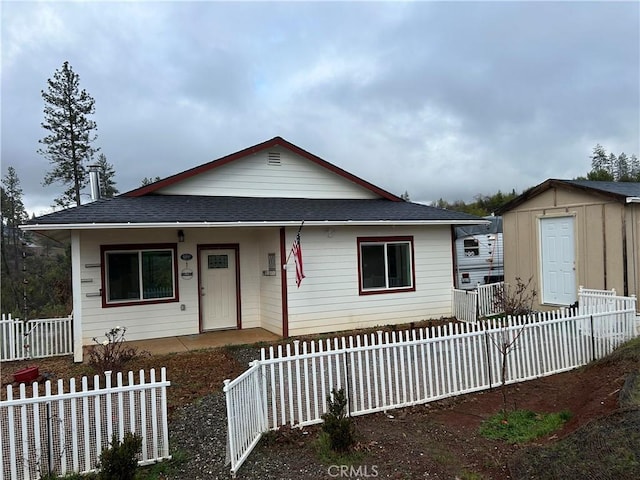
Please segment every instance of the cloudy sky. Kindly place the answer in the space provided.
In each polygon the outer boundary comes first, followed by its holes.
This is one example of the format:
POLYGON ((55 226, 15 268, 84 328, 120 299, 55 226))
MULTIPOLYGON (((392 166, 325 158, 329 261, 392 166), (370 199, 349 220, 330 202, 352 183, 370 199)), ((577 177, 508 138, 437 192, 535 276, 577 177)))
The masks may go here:
POLYGON ((1 7, 1 154, 3 177, 8 166, 16 167, 29 213, 45 213, 63 187, 41 187, 49 162, 36 151, 44 134, 41 89, 66 60, 80 76, 81 86, 95 98, 98 137, 95 143, 115 167, 117 186, 122 193, 139 186, 143 177, 167 176, 277 136, 281 137, 397 195, 407 191, 415 201, 473 199, 475 195, 525 189, 550 178, 573 178, 590 170, 589 155, 597 142, 613 153, 640 154, 640 2, 469 2, 117 2, 2 2, 1 7))

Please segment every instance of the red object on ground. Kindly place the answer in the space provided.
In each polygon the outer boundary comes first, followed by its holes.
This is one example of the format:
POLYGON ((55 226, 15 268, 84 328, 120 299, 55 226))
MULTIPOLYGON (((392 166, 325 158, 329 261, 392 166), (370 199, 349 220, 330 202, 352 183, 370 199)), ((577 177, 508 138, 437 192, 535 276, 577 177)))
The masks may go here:
POLYGON ((18 371, 14 373, 14 381, 20 383, 33 382, 39 375, 39 369, 36 365, 32 367, 28 367, 24 369, 18 371))

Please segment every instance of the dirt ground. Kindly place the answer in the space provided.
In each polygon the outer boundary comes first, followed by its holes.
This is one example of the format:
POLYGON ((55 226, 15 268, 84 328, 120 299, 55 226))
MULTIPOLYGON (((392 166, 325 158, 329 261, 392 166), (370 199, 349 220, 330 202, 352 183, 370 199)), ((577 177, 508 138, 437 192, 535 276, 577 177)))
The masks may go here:
MULTIPOLYGON (((508 386, 507 396, 509 407, 527 409, 537 412, 556 412, 567 410, 572 414, 571 420, 559 431, 532 444, 515 446, 479 437, 477 432, 481 421, 502 408, 502 393, 499 389, 461 396, 416 407, 357 417, 356 425, 362 457, 354 467, 360 478, 496 479, 512 479, 508 465, 521 451, 563 439, 591 421, 611 414, 619 408, 618 398, 627 374, 638 369, 638 362, 626 360, 604 364, 596 364, 569 372, 508 386)), ((246 362, 238 360, 237 349, 219 349, 143 358, 128 366, 132 370, 166 366, 172 385, 169 390, 170 411, 214 391, 220 391, 224 378, 233 378, 246 369, 246 362)), ((302 467, 319 463, 313 440, 320 429, 314 427, 303 430, 297 429, 283 431, 262 442, 250 457, 250 461, 258 461, 265 456, 284 456, 295 472, 297 463, 302 467)), ((36 360, 0 364, 2 385, 10 384, 14 372, 28 365, 38 364, 42 377, 54 379, 91 374, 89 366, 73 364, 71 357, 36 360)), ((327 472, 323 478, 333 478, 339 471, 330 472, 326 466, 318 468, 327 472)), ((6 390, 3 386, 2 399, 6 397, 6 390)))
MULTIPOLYGON (((420 478, 439 479, 512 479, 508 464, 522 452, 540 445, 547 445, 569 436, 579 428, 596 419, 609 415, 619 408, 618 399, 627 371, 639 368, 630 361, 607 365, 597 365, 522 383, 508 387, 508 406, 540 412, 557 412, 568 409, 573 418, 559 431, 548 437, 526 445, 515 446, 481 437, 477 432, 481 421, 500 410, 503 401, 500 389, 461 396, 420 406, 357 417, 356 426, 363 457, 353 466, 363 479, 366 472, 380 478, 416 479, 420 478)), ((289 457, 289 463, 299 462, 301 470, 311 462, 316 462, 313 443, 307 439, 315 437, 319 428, 315 427, 306 434, 297 429, 282 432, 267 444, 262 444, 260 455, 284 454, 289 457)), ((333 472, 327 468, 325 478, 331 478, 333 472)), ((297 471, 296 466, 292 464, 291 471, 297 471)), ((519 478, 540 478, 535 476, 519 478)))

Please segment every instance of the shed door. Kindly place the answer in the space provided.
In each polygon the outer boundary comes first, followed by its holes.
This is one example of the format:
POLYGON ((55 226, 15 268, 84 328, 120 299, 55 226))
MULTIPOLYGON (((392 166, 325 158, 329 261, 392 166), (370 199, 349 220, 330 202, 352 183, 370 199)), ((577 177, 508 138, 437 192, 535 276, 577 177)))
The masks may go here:
POLYGON ((558 305, 572 305, 577 299, 575 264, 574 216, 568 217, 556 217, 544 218, 540 219, 541 248, 542 303, 558 305))
POLYGON ((201 250, 200 261, 200 303, 202 323, 202 330, 209 330, 231 328, 237 328, 237 289, 236 252, 232 249, 201 250))

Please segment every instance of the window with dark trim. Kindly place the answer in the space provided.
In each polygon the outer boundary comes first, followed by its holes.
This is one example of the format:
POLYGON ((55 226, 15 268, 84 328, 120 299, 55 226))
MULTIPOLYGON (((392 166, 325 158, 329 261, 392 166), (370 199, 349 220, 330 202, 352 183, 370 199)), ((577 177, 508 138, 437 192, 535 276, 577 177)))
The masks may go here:
POLYGON ((358 243, 359 271, 359 286, 361 294, 394 292, 415 290, 415 282, 413 258, 413 237, 361 237, 357 239, 358 243))
POLYGON ((175 244, 168 245, 164 245, 108 246, 102 246, 103 268, 103 305, 108 306, 169 302, 178 300, 177 281, 176 248, 175 244))

